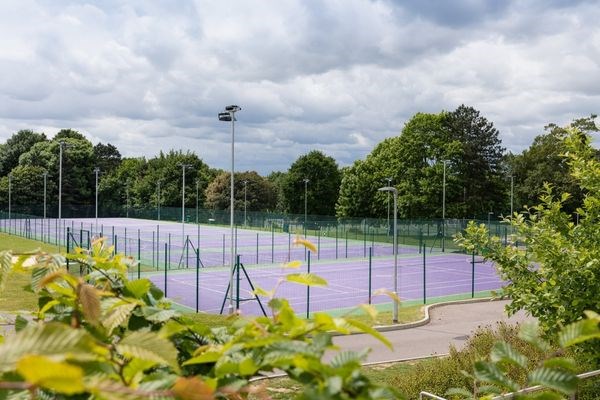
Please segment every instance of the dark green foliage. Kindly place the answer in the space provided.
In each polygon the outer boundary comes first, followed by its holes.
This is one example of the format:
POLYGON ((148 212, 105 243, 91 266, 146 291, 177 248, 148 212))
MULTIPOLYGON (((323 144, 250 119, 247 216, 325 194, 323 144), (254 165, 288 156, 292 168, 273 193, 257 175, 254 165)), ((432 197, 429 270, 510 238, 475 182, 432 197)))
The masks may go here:
POLYGON ((20 130, 9 138, 4 144, 0 145, 0 176, 5 176, 14 168, 19 164, 19 159, 21 155, 29 151, 30 149, 35 143, 47 141, 47 139, 44 133, 37 133, 30 130, 20 130))
POLYGON ((333 158, 326 155, 319 151, 313 151, 298 158, 290 167, 284 179, 281 187, 286 204, 286 211, 295 214, 304 214, 305 198, 305 187, 304 178, 309 180, 306 188, 307 199, 306 203, 308 215, 334 215, 341 181, 341 175, 337 164, 333 158))
MULTIPOLYGON (((234 209, 242 212, 245 208, 244 198, 246 197, 246 209, 248 212, 253 211, 264 211, 273 210, 276 205, 276 192, 273 184, 268 180, 262 177, 253 170, 234 174, 234 209)), ((215 177, 205 190, 205 207, 211 209, 227 210, 230 206, 230 173, 224 172, 215 177)))

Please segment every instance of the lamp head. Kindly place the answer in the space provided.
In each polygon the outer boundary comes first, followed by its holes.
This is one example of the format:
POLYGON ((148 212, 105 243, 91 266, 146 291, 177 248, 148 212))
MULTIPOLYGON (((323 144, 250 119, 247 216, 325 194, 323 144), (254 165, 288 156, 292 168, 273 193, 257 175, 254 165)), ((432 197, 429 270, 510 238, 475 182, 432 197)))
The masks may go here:
POLYGON ((382 187, 378 189, 378 191, 387 192, 397 193, 397 189, 395 187, 385 186, 387 187, 382 187))
POLYGON ((230 105, 225 107, 225 111, 230 112, 236 112, 241 110, 241 107, 240 107, 236 105, 230 105))
POLYGON ((221 121, 232 121, 232 115, 228 112, 218 113, 218 119, 221 121))

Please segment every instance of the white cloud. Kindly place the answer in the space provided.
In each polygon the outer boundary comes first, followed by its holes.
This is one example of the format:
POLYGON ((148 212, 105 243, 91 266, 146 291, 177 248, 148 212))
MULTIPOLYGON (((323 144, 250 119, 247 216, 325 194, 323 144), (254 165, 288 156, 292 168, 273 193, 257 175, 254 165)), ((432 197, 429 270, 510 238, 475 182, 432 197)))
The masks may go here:
POLYGON ((448 2, 342 0, 306 3, 298 0, 225 2, 183 0, 163 3, 139 1, 26 1, 0 3, 0 142, 21 128, 36 129, 52 135, 65 126, 83 131, 94 141, 111 142, 125 155, 149 157, 172 148, 196 151, 212 167, 229 168, 229 126, 216 120, 216 115, 225 104, 241 104, 237 134, 237 165, 244 170, 257 170, 262 173, 287 169, 293 160, 315 148, 325 151, 344 165, 365 156, 380 140, 399 133, 407 119, 417 112, 451 110, 462 103, 476 107, 500 130, 505 147, 514 151, 525 149, 549 121, 564 125, 573 118, 600 111, 600 39, 600 11, 594 2, 491 2, 471 0, 448 2))

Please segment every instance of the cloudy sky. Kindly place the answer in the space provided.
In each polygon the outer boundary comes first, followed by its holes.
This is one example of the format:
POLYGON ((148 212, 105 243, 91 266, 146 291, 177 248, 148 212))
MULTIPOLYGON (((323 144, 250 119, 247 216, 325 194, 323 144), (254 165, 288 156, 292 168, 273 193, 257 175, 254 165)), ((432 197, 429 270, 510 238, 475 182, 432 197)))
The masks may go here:
POLYGON ((564 124, 577 117, 600 112, 600 1, 505 0, 336 0, 126 1, 4 0, 0 2, 0 143, 20 129, 32 129, 52 136, 61 128, 76 128, 94 142, 112 143, 126 156, 155 156, 159 150, 181 149, 194 151, 212 167, 230 168, 230 125, 217 121, 217 113, 230 103, 242 106, 236 126, 236 170, 256 170, 263 174, 286 169, 298 156, 316 148, 335 158, 342 167, 366 156, 382 139, 398 134, 413 113, 452 110, 462 103, 475 107, 499 129, 505 147, 517 153, 525 149, 548 122, 564 124))

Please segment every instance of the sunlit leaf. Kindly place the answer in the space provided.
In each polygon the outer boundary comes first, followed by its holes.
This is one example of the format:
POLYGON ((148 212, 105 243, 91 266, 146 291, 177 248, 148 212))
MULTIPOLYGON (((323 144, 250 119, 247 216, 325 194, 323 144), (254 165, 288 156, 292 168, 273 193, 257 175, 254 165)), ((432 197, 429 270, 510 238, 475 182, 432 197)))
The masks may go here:
POLYGON ((327 281, 319 276, 315 274, 311 273, 298 273, 296 274, 290 274, 286 276, 286 281, 301 284, 307 286, 327 286, 327 281))
POLYGON ((82 392, 85 390, 83 382, 83 371, 80 367, 69 364, 65 362, 57 362, 53 361, 47 357, 39 355, 28 355, 21 358, 16 365, 16 370, 26 381, 35 385, 61 393, 69 395, 82 392))
POLYGON ((384 295, 389 297, 394 301, 398 303, 402 302, 401 301, 397 294, 394 292, 384 288, 382 288, 374 290, 372 296, 384 295))
POLYGON ((568 395, 574 393, 577 387, 578 379, 574 373, 556 369, 551 369, 542 367, 533 371, 528 377, 532 385, 541 385, 547 388, 553 389, 568 395))
POLYGON ((359 307, 362 310, 370 317, 372 321, 375 321, 377 317, 378 313, 377 309, 372 305, 366 304, 360 304, 359 307))
POLYGON ((302 266, 302 262, 298 260, 294 260, 296 261, 291 261, 283 265, 283 268, 290 269, 297 269, 301 267, 302 266))
POLYGON ((116 345, 117 350, 126 357, 133 357, 148 361, 153 361, 159 364, 168 365, 177 371, 178 370, 177 357, 177 351, 172 343, 167 339, 160 337, 157 332, 144 331, 135 331, 126 336, 116 345))
POLYGON ((299 245, 303 246, 314 253, 317 253, 317 249, 315 245, 313 243, 306 239, 304 239, 300 237, 296 237, 293 242, 294 245, 299 245))

